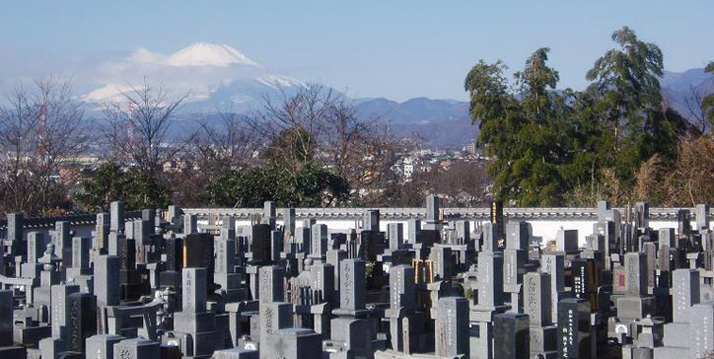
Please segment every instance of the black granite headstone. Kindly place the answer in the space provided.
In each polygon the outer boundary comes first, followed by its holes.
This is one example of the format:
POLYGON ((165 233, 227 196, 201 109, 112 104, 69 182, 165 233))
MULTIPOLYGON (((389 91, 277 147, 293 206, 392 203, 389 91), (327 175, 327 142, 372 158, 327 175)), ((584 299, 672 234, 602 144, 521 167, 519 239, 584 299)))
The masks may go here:
POLYGON ((75 352, 85 352, 86 347, 85 344, 86 339, 93 335, 97 334, 97 306, 96 297, 88 293, 73 293, 67 297, 67 323, 66 328, 67 338, 67 350, 75 352))
POLYGON ((258 262, 266 262, 271 260, 271 226, 268 224, 256 224, 252 226, 251 250, 252 256, 252 260, 258 262))
POLYGON ((172 271, 181 271, 183 262, 182 239, 180 238, 167 238, 165 247, 166 259, 166 265, 165 269, 172 271))
POLYGON ((599 306, 597 292, 599 284, 598 268, 595 260, 591 259, 577 259, 572 261, 571 267, 572 269, 572 279, 573 283, 572 288, 572 293, 575 298, 584 299, 589 301, 592 309, 596 311, 599 306))
POLYGON ((529 316, 525 314, 515 313, 504 313, 495 316, 494 321, 494 333, 498 333, 494 337, 494 359, 528 359, 530 355, 529 316))
POLYGON ((591 358, 591 348, 590 317, 590 306, 587 300, 575 298, 568 298, 560 301, 558 305, 558 344, 559 358, 564 359, 580 359, 591 358))

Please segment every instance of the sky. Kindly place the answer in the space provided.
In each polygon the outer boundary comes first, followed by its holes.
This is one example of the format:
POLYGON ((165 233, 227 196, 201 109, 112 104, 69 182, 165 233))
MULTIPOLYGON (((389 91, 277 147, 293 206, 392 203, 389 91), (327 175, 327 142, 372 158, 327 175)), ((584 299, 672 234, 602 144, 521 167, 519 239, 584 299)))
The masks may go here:
POLYGON ((385 1, 262 1, 220 0, 192 1, 173 0, 133 1, 24 0, 3 2, 0 8, 0 84, 53 74, 74 77, 88 87, 100 85, 103 72, 86 70, 118 61, 141 49, 168 55, 196 42, 227 44, 274 72, 305 81, 319 82, 346 91, 352 98, 384 97, 399 101, 415 97, 466 99, 462 79, 479 58, 490 62, 501 58, 514 72, 521 68, 527 56, 540 47, 551 47, 551 65, 560 72, 560 87, 583 88, 587 84, 584 75, 598 57, 614 46, 610 38, 613 31, 625 25, 633 28, 641 39, 658 44, 665 54, 665 69, 676 72, 703 66, 714 58, 714 0, 557 1, 553 0, 385 1))

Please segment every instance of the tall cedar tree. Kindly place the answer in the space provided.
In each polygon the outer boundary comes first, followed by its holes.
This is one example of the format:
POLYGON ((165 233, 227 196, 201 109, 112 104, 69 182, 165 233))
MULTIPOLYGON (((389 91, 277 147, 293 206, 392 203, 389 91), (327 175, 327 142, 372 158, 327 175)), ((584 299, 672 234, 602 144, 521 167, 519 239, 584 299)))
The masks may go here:
POLYGON ((677 158, 678 140, 676 129, 681 122, 681 117, 670 111, 663 110, 659 79, 663 74, 663 53, 656 44, 644 42, 638 39, 634 31, 626 27, 613 32, 612 38, 620 47, 610 50, 595 62, 594 67, 587 72, 586 78, 592 82, 587 89, 586 96, 591 97, 592 109, 588 109, 602 128, 602 135, 596 148, 599 165, 603 168, 612 168, 618 180, 626 186, 631 187, 634 183, 634 176, 641 163, 655 154, 660 154, 665 162, 672 162, 677 158))
MULTIPOLYGON (((470 112, 473 122, 480 121, 479 144, 485 147, 486 153, 493 159, 488 171, 494 178, 493 192, 496 199, 511 200, 525 206, 560 204, 566 188, 561 168, 568 156, 570 143, 567 138, 569 122, 562 117, 568 114, 567 103, 563 96, 554 91, 559 79, 558 72, 546 65, 549 49, 543 48, 537 50, 527 59, 524 70, 516 73, 517 91, 509 91, 509 84, 504 75, 506 66, 500 61, 490 65, 481 60, 466 76, 465 88, 470 94, 470 112)), ((570 96, 570 90, 565 95, 570 96)))

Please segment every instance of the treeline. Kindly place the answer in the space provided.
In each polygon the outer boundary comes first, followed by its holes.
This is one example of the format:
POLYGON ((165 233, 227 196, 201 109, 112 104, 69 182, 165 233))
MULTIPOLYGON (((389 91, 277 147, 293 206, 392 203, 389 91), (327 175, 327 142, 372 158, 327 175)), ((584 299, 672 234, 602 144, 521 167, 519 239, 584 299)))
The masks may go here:
MULTIPOLYGON (((168 92, 147 82, 122 94, 122 100, 106 104, 99 121, 90 121, 67 83, 52 79, 38 82, 29 87, 18 87, 0 113, 0 190, 0 212, 22 212, 32 217, 74 212, 107 210, 111 201, 123 200, 128 208, 160 208, 172 203, 188 207, 212 206, 221 207, 259 207, 267 200, 275 200, 279 206, 410 206, 416 197, 420 201, 447 177, 442 169, 429 174, 416 173, 413 181, 406 182, 392 167, 403 156, 418 145, 417 140, 397 139, 381 119, 358 116, 354 107, 346 97, 320 85, 312 84, 265 100, 263 108, 251 114, 238 114, 227 109, 219 112, 214 118, 183 119, 180 109, 186 97, 171 97, 168 92), (177 138, 170 135, 177 119, 195 121, 198 129, 177 138), (84 156, 90 161, 98 156, 100 162, 87 166, 78 165, 84 156)), ((482 186, 451 191, 459 194, 462 201, 474 201, 467 193, 483 194, 482 186)))
MULTIPOLYGON (((523 69, 515 73, 512 82, 505 76, 506 65, 499 61, 492 63, 481 61, 472 68, 465 80, 465 89, 470 93, 470 113, 474 123, 478 122, 480 127, 478 142, 493 160, 488 169, 493 179, 493 197, 518 206, 593 206, 598 199, 607 199, 618 205, 642 201, 664 206, 686 206, 714 202, 714 141, 708 127, 714 124, 714 95, 703 98, 697 110, 704 122, 703 126, 695 126, 667 105, 661 94, 659 80, 663 75, 663 53, 657 45, 640 40, 632 29, 625 27, 614 32, 612 38, 617 46, 597 59, 585 76, 590 83, 584 91, 557 88, 559 72, 548 65, 549 48, 537 49, 526 61, 523 69)), ((710 63, 705 70, 714 73, 714 63, 710 63)))

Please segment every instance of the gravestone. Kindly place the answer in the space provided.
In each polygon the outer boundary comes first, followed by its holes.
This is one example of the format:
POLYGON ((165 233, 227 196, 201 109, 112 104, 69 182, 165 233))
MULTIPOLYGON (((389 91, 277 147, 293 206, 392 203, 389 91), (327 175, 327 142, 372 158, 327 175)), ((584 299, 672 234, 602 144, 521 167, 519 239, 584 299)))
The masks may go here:
POLYGON ((421 221, 416 219, 410 219, 408 222, 408 233, 407 242, 411 244, 415 244, 420 240, 421 232, 421 221))
POLYGON ((171 287, 175 291, 180 293, 181 289, 183 260, 183 242, 182 238, 170 237, 165 240, 165 255, 164 270, 159 273, 159 282, 162 288, 171 287))
POLYGON ((206 311, 207 276, 207 270, 204 268, 184 268, 182 272, 182 287, 183 291, 182 300, 182 311, 192 313, 202 313, 206 311))
MULTIPOLYGON (((276 333, 278 330, 291 327, 293 318, 292 304, 288 303, 264 302, 259 305, 259 311, 260 331, 258 335, 261 348, 260 358, 270 358, 265 355, 269 353, 268 347, 269 349, 272 345, 270 339, 270 335, 276 333)), ((255 333, 250 332, 253 337, 255 333)))
POLYGON ((165 244, 165 248, 166 260, 165 262, 166 270, 173 271, 180 271, 183 265, 183 241, 181 238, 171 237, 166 239, 165 244))
POLYGON ((114 345, 114 359, 154 359, 159 358, 159 343, 149 340, 141 338, 134 338, 132 339, 125 339, 119 342, 114 345))
POLYGON ((527 222, 509 222, 507 227, 506 249, 529 250, 529 230, 527 222))
POLYGON ((559 301, 558 314, 558 342, 559 358, 564 359, 585 359, 594 358, 591 338, 590 313, 590 305, 587 300, 575 298, 567 298, 559 301))
POLYGON ((364 215, 363 224, 363 230, 368 231, 378 232, 379 228, 380 222, 379 223, 380 215, 379 210, 367 210, 364 215))
POLYGON ((597 265, 593 259, 576 259, 571 262, 573 283, 572 293, 575 298, 584 299, 589 301, 593 310, 597 309, 599 305, 599 299, 597 293, 599 282, 597 265))
POLYGON ((689 332, 690 354, 692 358, 705 358, 714 352, 714 302, 707 302, 693 305, 689 310, 689 332))
POLYGON ((261 352, 261 357, 270 358, 298 359, 307 358, 322 358, 322 336, 310 329, 300 328, 286 328, 269 335, 268 341, 274 344, 260 350, 266 352, 264 357, 261 352))
POLYGON ((182 209, 178 206, 174 205, 169 205, 168 210, 166 215, 166 219, 171 225, 176 226, 180 226, 180 218, 182 213, 183 213, 182 209))
POLYGON ((27 264, 34 264, 38 263, 38 259, 42 256, 46 246, 45 238, 43 233, 37 232, 29 232, 27 238, 27 264))
POLYGON ((691 231, 691 214, 690 210, 685 209, 681 209, 677 211, 678 229, 678 234, 682 236, 687 236, 691 231))
POLYGON ((709 229, 709 217, 710 209, 708 204, 697 204, 695 208, 695 215, 697 230, 709 229))
POLYGON ((436 223, 440 221, 440 198, 437 196, 432 194, 427 196, 426 203, 427 210, 426 215, 426 223, 436 223))
POLYGON ((339 310, 336 310, 336 315, 345 314, 355 315, 359 311, 364 310, 365 306, 366 279, 365 274, 365 265, 364 261, 356 259, 345 259, 340 262, 340 270, 339 274, 340 286, 340 297, 339 310))
POLYGON ((110 217, 109 213, 99 213, 96 217, 96 223, 95 230, 93 234, 93 242, 92 247, 95 251, 97 255, 104 254, 108 254, 108 242, 110 230, 110 217))
POLYGON ((197 233, 188 235, 183 238, 184 251, 183 253, 184 267, 202 267, 206 269, 208 273, 213 273, 215 264, 214 253, 214 239, 212 235, 207 233, 197 233))
POLYGON ((133 227, 133 236, 135 240, 136 256, 136 262, 139 264, 145 264, 149 262, 148 253, 148 247, 151 243, 150 237, 151 233, 151 229, 153 229, 153 223, 146 220, 135 220, 133 227))
POLYGON ((120 287, 118 284, 120 281, 120 258, 116 256, 105 255, 101 255, 96 260, 94 268, 94 292, 97 297, 97 306, 105 306, 118 305, 120 301, 120 287))
POLYGON ((642 244, 642 250, 645 254, 646 260, 646 270, 647 288, 654 288, 656 284, 655 282, 656 278, 657 252, 657 247, 656 243, 652 242, 647 242, 642 244))
POLYGON ((494 231, 496 240, 498 241, 503 239, 505 235, 505 219, 503 205, 503 201, 492 201, 490 209, 490 222, 494 227, 494 231))
POLYGON ((211 359, 259 359, 259 352, 255 350, 249 349, 240 348, 235 348, 219 350, 215 351, 211 359))
POLYGON ((268 262, 271 258, 271 227, 267 224, 256 224, 252 226, 251 247, 252 261, 257 262, 268 262))
POLYGON ((114 359, 114 345, 125 338, 121 336, 110 334, 97 334, 86 339, 86 359, 114 359))
POLYGON ((499 245, 499 238, 497 226, 491 223, 484 223, 482 229, 483 242, 482 245, 482 251, 487 251, 492 252, 500 250, 499 245))
POLYGON ((403 223, 390 223, 387 225, 388 231, 389 249, 393 251, 398 250, 402 247, 403 239, 403 223))
POLYGON ((300 227, 296 229, 295 236, 295 240, 300 246, 299 251, 304 253, 309 254, 311 250, 311 237, 310 239, 311 233, 309 227, 300 227))
POLYGON ((185 214, 184 217, 183 231, 184 235, 189 235, 198 233, 197 217, 196 214, 185 214))
POLYGON ((11 213, 7 215, 7 228, 6 237, 11 243, 12 254, 22 257, 23 261, 26 261, 26 249, 25 247, 26 243, 24 239, 24 216, 20 213, 11 213))
POLYGON ((700 302, 700 275, 699 271, 691 269, 678 269, 673 272, 672 302, 673 306, 673 322, 688 322, 688 315, 687 313, 690 307, 700 302))
POLYGON ((124 202, 115 201, 110 204, 110 231, 118 233, 123 233, 125 228, 124 211, 124 202))
POLYGON ((643 230, 648 227, 649 223, 649 214, 650 210, 649 208, 649 204, 645 202, 637 202, 634 209, 635 219, 635 227, 638 229, 643 230))
POLYGON ((259 269, 258 281, 260 282, 258 290, 258 296, 260 303, 281 302, 285 300, 284 289, 284 282, 285 272, 283 268, 278 266, 264 266, 259 269))
POLYGON ((13 292, 10 290, 0 290, 0 347, 4 347, 13 345, 13 322, 14 324, 13 315, 13 292))
POLYGON ((389 304, 391 309, 398 309, 402 308, 408 312, 414 309, 416 304, 414 292, 415 292, 414 275, 414 268, 407 265, 401 265, 391 268, 389 275, 390 300, 389 304))
POLYGON ((444 297, 439 299, 437 306, 437 314, 435 326, 435 339, 436 355, 440 357, 448 357, 452 358, 461 355, 469 355, 469 340, 468 303, 466 299, 461 297, 444 297))
POLYGON ((276 220, 276 205, 274 201, 265 201, 264 204, 262 222, 263 224, 267 224, 270 226, 271 230, 275 230, 276 220))
POLYGON ((275 263, 279 263, 282 259, 281 254, 283 250, 284 246, 284 241, 283 232, 275 230, 271 232, 271 240, 270 245, 271 255, 270 259, 275 263))
POLYGON ((312 257, 316 258, 320 258, 324 257, 327 251, 328 247, 328 230, 327 225, 321 224, 316 224, 311 227, 311 249, 310 253, 312 257))
POLYGON ((544 273, 531 272, 524 275, 523 281, 524 299, 524 314, 528 315, 530 321, 530 325, 535 326, 546 326, 552 324, 551 283, 551 278, 550 274, 544 273))
POLYGON ((74 293, 78 293, 80 289, 79 285, 61 284, 51 286, 51 293, 52 297, 51 310, 52 338, 57 339, 62 339, 66 337, 66 329, 68 316, 69 302, 69 296, 74 293))
POLYGON ((676 236, 674 228, 665 228, 658 230, 658 234, 659 244, 660 248, 666 246, 672 248, 676 247, 676 236))
POLYGON ((609 201, 598 201, 598 221, 600 222, 604 222, 610 220, 611 220, 611 206, 609 201))
POLYGON ((508 312, 496 315, 494 319, 494 333, 497 333, 494 337, 494 359, 528 359, 530 355, 529 318, 527 314, 513 313, 508 312))
POLYGON ((76 276, 89 274, 90 264, 90 256, 91 238, 85 237, 74 237, 72 240, 72 269, 73 276, 76 276))
POLYGON ((285 208, 283 211, 283 231, 286 244, 289 239, 294 236, 295 230, 296 213, 294 208, 285 208))
POLYGON ((569 253, 574 253, 578 251, 578 230, 559 230, 557 233, 556 243, 556 247, 557 251, 569 253))
POLYGON ((625 267, 626 289, 626 295, 637 297, 641 297, 646 296, 648 292, 647 289, 648 282, 647 281, 647 259, 644 253, 627 253, 625 256, 625 267))
POLYGON ((503 259, 502 255, 488 252, 479 252, 478 257, 478 273, 479 277, 478 286, 478 306, 485 309, 491 310, 496 307, 503 305, 504 301, 503 288, 503 259))
POLYGON ((431 249, 429 257, 433 264, 433 268, 432 272, 435 280, 446 280, 451 277, 452 273, 454 269, 454 265, 452 253, 452 248, 440 245, 434 245, 431 249))
POLYGON ((88 293, 74 293, 68 296, 67 302, 67 311, 66 340, 67 350, 75 352, 85 352, 85 340, 93 335, 97 334, 97 312, 96 297, 88 293))
MULTIPOLYGON (((155 222, 156 216, 156 210, 154 209, 142 209, 141 214, 141 220, 149 223, 153 226, 155 222)), ((154 234, 153 228, 150 232, 152 234, 154 234)))

